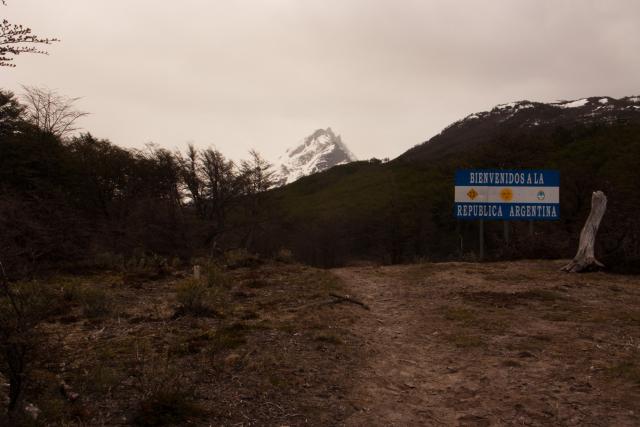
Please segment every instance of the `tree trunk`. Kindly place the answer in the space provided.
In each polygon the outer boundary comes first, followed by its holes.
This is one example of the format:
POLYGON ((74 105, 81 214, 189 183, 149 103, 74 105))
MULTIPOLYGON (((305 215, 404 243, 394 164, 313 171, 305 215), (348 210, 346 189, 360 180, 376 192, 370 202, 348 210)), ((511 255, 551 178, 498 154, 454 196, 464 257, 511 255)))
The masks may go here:
POLYGON ((604 267, 604 265, 597 261, 594 255, 595 240, 599 225, 606 209, 607 199, 605 195, 602 191, 596 191, 592 193, 591 211, 583 228, 580 235, 579 246, 577 253, 573 260, 562 268, 562 271, 571 272, 593 271, 604 267))

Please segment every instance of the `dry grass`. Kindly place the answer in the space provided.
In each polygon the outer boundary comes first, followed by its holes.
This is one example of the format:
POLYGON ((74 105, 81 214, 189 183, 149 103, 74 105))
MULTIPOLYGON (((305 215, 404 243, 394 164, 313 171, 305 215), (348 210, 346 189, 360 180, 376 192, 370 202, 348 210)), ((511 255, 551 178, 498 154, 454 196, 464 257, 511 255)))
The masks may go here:
POLYGON ((370 355, 362 372, 355 404, 368 408, 355 414, 351 425, 599 425, 640 426, 640 414, 637 410, 640 397, 639 321, 640 281, 639 277, 592 273, 582 275, 561 273, 562 261, 521 261, 498 263, 450 263, 340 269, 337 273, 350 282, 351 290, 369 303, 372 312, 363 315, 363 323, 353 325, 354 330, 366 337, 365 352, 370 355))
POLYGON ((320 424, 332 424, 345 417, 349 407, 319 405, 316 396, 339 384, 345 390, 349 383, 347 371, 356 358, 354 341, 345 338, 345 327, 355 319, 353 307, 321 307, 295 311, 291 309, 328 298, 330 292, 339 291, 342 285, 331 273, 294 264, 289 259, 270 264, 236 252, 229 256, 234 268, 225 271, 218 265, 205 265, 201 281, 191 279, 188 271, 153 279, 131 279, 126 272, 85 276, 51 278, 50 287, 68 307, 50 316, 42 329, 45 336, 65 350, 55 356, 41 353, 34 372, 39 386, 30 388, 24 397, 41 409, 39 421, 63 425, 110 425, 123 423, 143 426, 158 425, 229 425, 251 421, 258 424, 291 424, 305 407, 306 417, 320 424), (81 397, 73 404, 60 394, 59 383, 62 378, 81 397), (337 368, 332 358, 339 357, 344 363, 337 368), (332 346, 332 356, 327 358, 327 346, 332 346), (314 366, 312 370, 299 371, 304 366, 314 366))

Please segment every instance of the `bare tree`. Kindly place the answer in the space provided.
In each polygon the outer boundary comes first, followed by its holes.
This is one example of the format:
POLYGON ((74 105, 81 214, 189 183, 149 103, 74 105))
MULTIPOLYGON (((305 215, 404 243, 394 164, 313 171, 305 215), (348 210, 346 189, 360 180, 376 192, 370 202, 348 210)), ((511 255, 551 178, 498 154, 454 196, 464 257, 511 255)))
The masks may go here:
POLYGON ((200 153, 194 146, 193 144, 189 144, 185 155, 178 151, 175 155, 180 169, 180 176, 184 186, 188 192, 196 210, 201 217, 205 217, 205 210, 203 198, 203 190, 204 184, 201 177, 200 153))
POLYGON ((62 138, 79 129, 75 124, 78 119, 88 115, 89 113, 74 109, 74 103, 80 99, 67 97, 49 89, 26 86, 22 86, 25 91, 23 98, 26 108, 26 120, 45 132, 47 132, 62 138))
POLYGON ((271 188, 274 184, 272 165, 259 154, 255 149, 249 150, 249 159, 241 162, 240 170, 244 193, 247 199, 248 215, 248 230, 244 240, 244 244, 246 248, 251 248, 254 242, 256 234, 258 233, 264 212, 261 212, 260 195, 271 188))
MULTIPOLYGON (((47 52, 38 48, 33 45, 47 45, 60 40, 53 38, 42 38, 36 35, 32 34, 31 29, 19 24, 11 24, 4 18, 0 24, 0 66, 15 67, 12 56, 17 56, 24 53, 28 53, 47 54, 47 52)), ((5 0, 1 0, 1 5, 6 5, 5 0)))
POLYGON ((253 149, 249 150, 249 159, 241 161, 241 173, 244 178, 245 186, 245 194, 250 195, 257 194, 266 191, 274 185, 274 181, 273 177, 274 173, 272 169, 273 165, 263 158, 260 153, 253 149))
POLYGON ((224 230, 226 215, 230 202, 238 195, 238 179, 235 165, 231 160, 227 160, 223 154, 215 149, 209 148, 201 152, 202 160, 203 191, 206 202, 208 215, 209 219, 214 219, 219 230, 224 230))

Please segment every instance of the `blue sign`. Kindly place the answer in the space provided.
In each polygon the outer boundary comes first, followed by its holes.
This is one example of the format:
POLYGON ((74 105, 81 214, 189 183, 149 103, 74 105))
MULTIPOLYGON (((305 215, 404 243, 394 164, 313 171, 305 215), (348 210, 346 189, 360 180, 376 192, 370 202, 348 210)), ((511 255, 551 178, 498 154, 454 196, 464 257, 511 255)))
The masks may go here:
POLYGON ((556 220, 560 218, 559 190, 560 182, 560 176, 559 171, 549 170, 493 170, 457 170, 455 177, 455 194, 454 215, 459 219, 531 220, 556 220))

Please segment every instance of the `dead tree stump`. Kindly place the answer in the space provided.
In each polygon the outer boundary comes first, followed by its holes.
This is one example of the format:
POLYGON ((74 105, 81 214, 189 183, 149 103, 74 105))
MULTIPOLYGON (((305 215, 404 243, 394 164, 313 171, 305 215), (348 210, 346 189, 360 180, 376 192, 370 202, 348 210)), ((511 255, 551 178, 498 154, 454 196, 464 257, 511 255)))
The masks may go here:
POLYGON ((576 255, 573 260, 562 268, 562 271, 569 272, 580 272, 597 270, 605 266, 595 258, 594 250, 596 235, 601 221, 606 209, 607 199, 605 195, 602 191, 596 191, 592 193, 591 211, 580 234, 579 247, 576 255))

